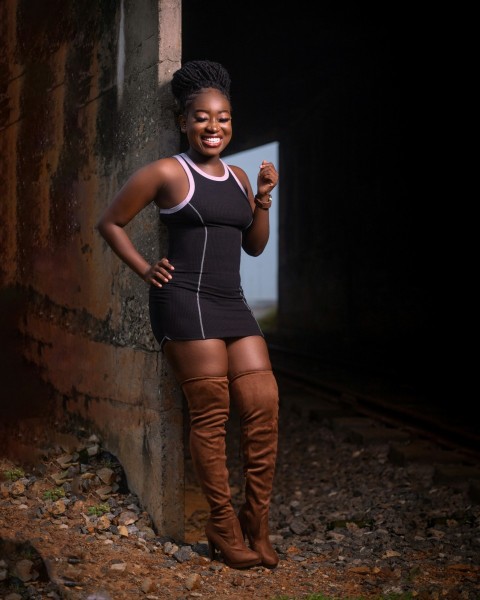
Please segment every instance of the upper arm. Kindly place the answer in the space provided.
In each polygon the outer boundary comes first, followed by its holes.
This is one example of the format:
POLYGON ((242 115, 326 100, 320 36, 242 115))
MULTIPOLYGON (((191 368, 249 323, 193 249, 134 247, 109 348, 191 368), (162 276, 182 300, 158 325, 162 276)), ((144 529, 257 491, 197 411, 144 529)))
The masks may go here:
POLYGON ((107 207, 100 218, 99 225, 108 223, 112 223, 122 227, 129 223, 139 212, 154 200, 162 184, 161 170, 156 163, 151 163, 134 172, 117 193, 112 201, 107 207))
POLYGON ((237 166, 230 165, 230 167, 235 174, 242 185, 247 195, 248 199, 253 211, 254 207, 254 201, 252 188, 248 176, 244 170, 237 166))

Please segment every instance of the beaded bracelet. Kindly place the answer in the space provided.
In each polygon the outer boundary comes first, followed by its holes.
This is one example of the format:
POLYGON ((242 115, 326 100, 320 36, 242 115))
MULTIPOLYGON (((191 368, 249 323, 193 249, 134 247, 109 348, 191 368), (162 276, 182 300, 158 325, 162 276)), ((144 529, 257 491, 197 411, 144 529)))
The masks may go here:
POLYGON ((271 207, 272 201, 272 197, 269 193, 268 197, 268 201, 264 201, 260 200, 257 196, 254 197, 254 201, 256 206, 263 210, 267 210, 271 207))

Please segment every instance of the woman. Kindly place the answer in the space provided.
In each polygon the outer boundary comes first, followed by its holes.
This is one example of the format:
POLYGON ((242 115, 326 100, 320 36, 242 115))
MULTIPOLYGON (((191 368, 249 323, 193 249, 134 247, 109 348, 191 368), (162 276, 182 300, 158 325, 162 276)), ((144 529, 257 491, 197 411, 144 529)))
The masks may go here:
POLYGON ((99 221, 98 230, 118 256, 150 285, 149 300, 152 329, 187 399, 190 418, 190 449, 195 472, 211 509, 206 531, 211 559, 218 548, 229 567, 244 568, 260 564, 272 568, 278 564, 278 557, 269 540, 268 519, 277 448, 278 418, 278 391, 263 334, 244 298, 240 280, 241 247, 250 255, 257 256, 265 249, 269 235, 270 192, 277 185, 278 175, 273 164, 264 161, 260 168, 255 196, 245 171, 238 167, 227 166, 220 156, 231 140, 232 128, 229 74, 219 62, 191 61, 174 73, 171 86, 179 108, 178 123, 188 142, 188 150, 182 154, 152 162, 134 173, 118 193, 99 221), (123 228, 150 202, 156 202, 169 233, 169 255, 152 265, 135 249, 123 228), (232 506, 225 452, 225 424, 229 416, 230 399, 237 405, 241 423, 245 484, 245 501, 237 517, 232 506))

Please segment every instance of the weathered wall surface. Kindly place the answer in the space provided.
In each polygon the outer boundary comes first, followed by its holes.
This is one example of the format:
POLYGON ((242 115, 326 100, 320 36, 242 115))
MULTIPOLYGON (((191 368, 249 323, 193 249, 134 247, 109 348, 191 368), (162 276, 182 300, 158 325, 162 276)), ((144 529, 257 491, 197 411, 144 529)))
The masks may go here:
MULTIPOLYGON (((8 0, 0 4, 2 54, 0 119, 2 200, 0 206, 1 238, 0 280, 4 323, 18 351, 4 360, 3 426, 21 426, 12 407, 21 405, 32 436, 48 438, 45 417, 57 432, 89 431, 99 434, 105 447, 122 461, 130 485, 163 533, 177 535, 183 532, 183 471, 181 399, 154 342, 148 324, 147 287, 116 258, 95 230, 95 224, 104 207, 131 173, 140 165, 177 150, 178 139, 172 116, 168 82, 172 72, 180 65, 181 47, 180 1, 169 0, 116 1, 108 0, 65 3, 60 0, 33 3, 22 0, 8 0), (17 386, 21 378, 30 380, 28 385, 17 386)), ((153 205, 128 226, 129 234, 146 258, 154 261, 163 249, 165 237, 153 205)))

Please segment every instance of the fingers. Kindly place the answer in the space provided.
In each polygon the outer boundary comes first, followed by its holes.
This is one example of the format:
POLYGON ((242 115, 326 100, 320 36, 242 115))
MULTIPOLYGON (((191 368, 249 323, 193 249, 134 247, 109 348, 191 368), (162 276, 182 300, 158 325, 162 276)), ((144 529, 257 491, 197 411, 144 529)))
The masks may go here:
POLYGON ((171 273, 174 269, 173 265, 171 265, 167 258, 164 257, 159 261, 149 268, 147 272, 144 277, 145 281, 154 285, 157 287, 162 287, 162 284, 168 283, 172 279, 172 275, 171 273))
POLYGON ((260 170, 259 177, 269 177, 274 176, 278 177, 278 175, 274 165, 271 162, 263 161, 261 165, 260 166, 260 170))
POLYGON ((260 166, 260 168, 261 172, 267 170, 271 170, 272 168, 274 172, 275 171, 275 167, 274 167, 273 163, 263 160, 260 166))
POLYGON ((273 163, 264 160, 260 166, 260 171, 258 177, 258 181, 259 191, 263 193, 269 193, 276 185, 278 181, 278 174, 273 164, 273 163), (263 189, 259 189, 261 185, 263 189))

